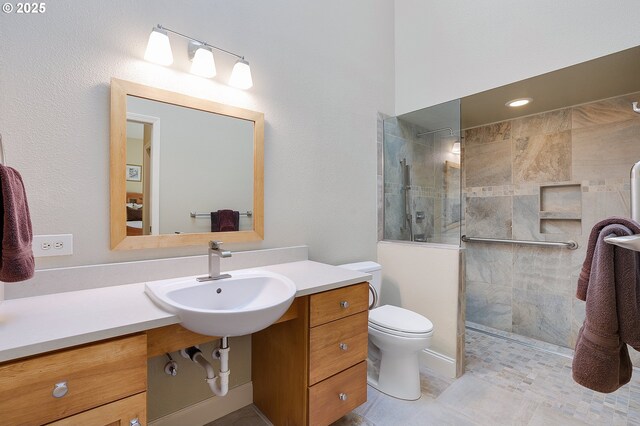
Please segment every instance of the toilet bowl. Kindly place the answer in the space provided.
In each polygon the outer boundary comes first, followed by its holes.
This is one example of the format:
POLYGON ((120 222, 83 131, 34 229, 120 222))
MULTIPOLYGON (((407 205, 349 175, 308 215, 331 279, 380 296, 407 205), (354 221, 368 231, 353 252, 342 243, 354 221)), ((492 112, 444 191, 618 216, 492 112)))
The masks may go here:
POLYGON ((378 306, 381 283, 381 266, 374 262, 360 262, 339 266, 349 269, 370 273, 373 277, 370 283, 370 306, 368 326, 369 334, 368 366, 367 377, 368 384, 384 393, 397 398, 408 400, 420 399, 421 393, 419 367, 419 353, 428 347, 433 333, 433 324, 425 317, 417 313, 400 307, 389 305, 378 306))

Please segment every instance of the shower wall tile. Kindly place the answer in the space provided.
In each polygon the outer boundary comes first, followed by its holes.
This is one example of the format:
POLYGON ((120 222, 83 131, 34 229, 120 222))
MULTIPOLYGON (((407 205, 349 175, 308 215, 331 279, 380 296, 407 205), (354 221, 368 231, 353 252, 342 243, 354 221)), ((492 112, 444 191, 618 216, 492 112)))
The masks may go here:
POLYGON ((511 288, 506 286, 497 286, 478 281, 467 281, 466 286, 466 317, 467 321, 475 322, 486 326, 495 328, 506 331, 512 331, 512 313, 511 288))
POLYGON ((516 119, 511 121, 511 138, 516 139, 545 134, 552 134, 566 131, 571 129, 571 108, 559 110, 516 119))
POLYGON ((464 146, 465 150, 468 146, 485 142, 486 139, 486 135, 488 131, 487 126, 481 126, 483 127, 478 127, 470 129, 464 130, 464 146))
POLYGON ((433 144, 413 143, 408 145, 408 155, 407 162, 410 166, 411 174, 411 186, 430 187, 435 187, 435 171, 434 150, 433 144))
POLYGON ((590 180, 618 178, 628 178, 629 172, 634 163, 640 159, 640 115, 629 120, 576 129, 572 133, 572 148, 573 152, 572 167, 574 180, 590 180))
POLYGON ((512 180, 511 153, 511 145, 509 140, 503 141, 487 143, 476 143, 468 145, 465 150, 464 163, 466 167, 466 181, 465 183, 467 187, 476 187, 502 185, 510 184, 512 180))
POLYGON ((430 240, 434 237, 434 222, 435 200, 431 197, 413 197, 412 202, 412 207, 414 227, 414 234, 425 234, 425 237, 430 240), (424 212, 425 218, 421 222, 417 222, 415 216, 418 211, 424 212))
POLYGON ((537 292, 513 288, 513 332, 545 341, 551 343, 564 346, 568 346, 571 334, 571 298, 567 296, 537 292))
POLYGON ((572 152, 571 137, 571 131, 565 131, 557 133, 523 136, 516 139, 513 149, 513 177, 514 183, 536 182, 563 182, 571 179, 572 152))
POLYGON ((539 195, 513 196, 513 238, 523 240, 533 240, 537 241, 544 240, 543 236, 539 232, 539 195))
POLYGON ((399 193, 393 194, 385 193, 385 201, 384 220, 385 224, 384 229, 384 239, 395 240, 400 240, 405 239, 407 233, 404 229, 404 205, 403 198, 399 193))
POLYGON ((468 243, 466 246, 466 275, 468 280, 473 281, 480 281, 488 284, 511 287, 513 270, 513 246, 509 245, 497 245, 485 243, 468 243))
POLYGON ((505 122, 496 123, 486 126, 486 132, 485 137, 487 142, 502 141, 509 141, 511 138, 511 131, 512 125, 511 121, 503 121, 505 122))
POLYGON ((537 293, 543 293, 570 296, 576 292, 571 280, 572 266, 572 251, 560 248, 538 247, 518 245, 514 246, 513 269, 516 273, 513 278, 513 287, 537 293))
POLYGON ((393 183, 402 184, 402 177, 400 164, 400 160, 408 156, 407 142, 401 138, 385 134, 385 141, 383 149, 384 151, 384 174, 386 183, 393 183))
POLYGON ((638 100, 638 96, 640 96, 640 92, 632 94, 600 101, 576 107, 573 108, 572 117, 572 128, 574 129, 629 120, 638 118, 638 114, 632 111, 631 103, 638 100))
POLYGON ((468 197, 466 200, 466 210, 465 214, 466 222, 466 231, 468 236, 499 238, 511 238, 512 232, 512 212, 511 197, 468 197))
POLYGON ((582 219, 582 234, 585 238, 585 241, 594 225, 601 220, 613 216, 624 216, 628 217, 630 214, 630 193, 629 189, 625 189, 623 185, 612 188, 612 191, 604 192, 582 192, 582 204, 583 208, 582 219))

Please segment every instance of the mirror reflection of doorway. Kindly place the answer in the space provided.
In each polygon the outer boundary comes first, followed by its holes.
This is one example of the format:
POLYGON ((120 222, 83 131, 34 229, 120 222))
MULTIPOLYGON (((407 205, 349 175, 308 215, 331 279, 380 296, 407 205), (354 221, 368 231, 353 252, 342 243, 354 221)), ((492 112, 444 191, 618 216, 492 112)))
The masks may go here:
POLYGON ((154 186, 153 182, 159 181, 159 169, 157 165, 159 161, 159 118, 129 113, 127 117, 127 150, 126 155, 128 168, 137 169, 138 177, 134 179, 128 176, 126 184, 127 236, 150 235, 157 234, 159 218, 159 202, 158 197, 153 190, 154 186))

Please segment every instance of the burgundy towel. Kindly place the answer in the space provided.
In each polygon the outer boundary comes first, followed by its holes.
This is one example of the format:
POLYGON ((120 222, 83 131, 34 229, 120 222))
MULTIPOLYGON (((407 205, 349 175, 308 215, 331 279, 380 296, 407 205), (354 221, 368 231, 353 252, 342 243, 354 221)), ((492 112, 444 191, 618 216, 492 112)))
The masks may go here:
POLYGON ((32 249, 32 228, 26 194, 21 176, 17 171, 10 167, 0 165, 0 189, 2 193, 0 213, 2 219, 0 269, 0 281, 9 283, 27 280, 34 275, 35 264, 32 249))
POLYGON ((625 218, 614 217, 601 221, 595 225, 590 234, 586 257, 578 280, 577 297, 586 301, 586 311, 585 320, 577 339, 573 363, 573 377, 576 382, 586 387, 600 392, 609 393, 628 383, 631 377, 632 368, 626 343, 640 350, 640 303, 639 297, 640 258, 637 252, 606 243, 603 239, 612 234, 619 236, 640 234, 640 224, 625 218))
POLYGON ((214 232, 239 231, 239 212, 231 210, 219 210, 216 212, 211 212, 211 231, 214 232))

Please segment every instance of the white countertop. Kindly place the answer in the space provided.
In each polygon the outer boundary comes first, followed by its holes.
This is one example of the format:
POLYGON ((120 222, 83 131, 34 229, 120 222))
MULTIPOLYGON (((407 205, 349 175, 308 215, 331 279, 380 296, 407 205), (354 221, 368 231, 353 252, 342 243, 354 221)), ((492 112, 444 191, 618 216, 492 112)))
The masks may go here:
MULTIPOLYGON (((0 303, 0 362, 151 329, 181 322, 178 317, 159 308, 144 294, 144 283, 131 284, 8 300, 0 303)), ((298 297, 342 287, 371 279, 371 275, 307 260, 253 268, 249 270, 265 270, 286 276, 296 284, 298 297)))

